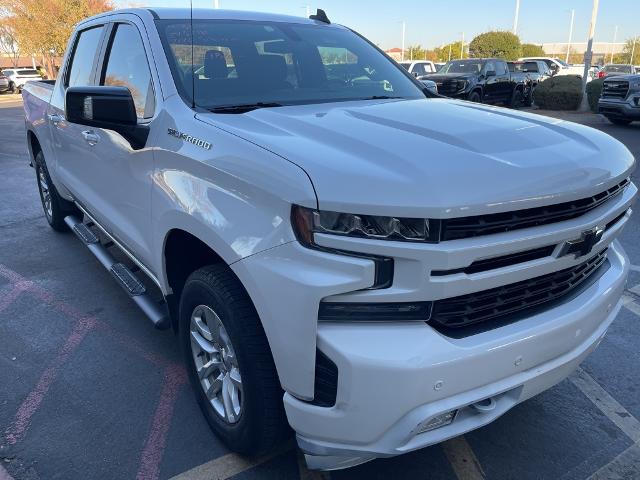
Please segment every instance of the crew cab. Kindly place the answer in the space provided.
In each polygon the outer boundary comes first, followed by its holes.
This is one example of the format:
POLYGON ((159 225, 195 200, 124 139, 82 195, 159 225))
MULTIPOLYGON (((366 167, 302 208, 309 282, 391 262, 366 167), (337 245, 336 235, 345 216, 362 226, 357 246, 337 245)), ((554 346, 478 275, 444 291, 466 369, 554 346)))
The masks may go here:
MULTIPOLYGON (((630 181, 635 158, 620 142, 601 132, 569 122, 432 95, 424 85, 367 40, 346 27, 331 23, 324 11, 305 18, 237 11, 142 8, 108 12, 80 22, 72 35, 56 82, 28 82, 23 90, 27 143, 46 220, 55 231, 71 229, 156 328, 175 331, 195 396, 210 427, 234 451, 255 454, 274 447, 293 430, 310 468, 335 469, 416 450, 488 424, 520 403, 563 380, 598 345, 619 310, 630 264, 617 239, 628 221, 638 188, 630 181)), ((478 60, 452 63, 450 69, 472 64, 489 88, 508 75, 505 62, 478 60)), ((484 98, 507 99, 509 93, 483 88, 484 98)))
POLYGON ((453 98, 466 99, 474 102, 515 106, 524 99, 531 97, 531 81, 527 76, 511 74, 505 61, 498 59, 489 59, 475 58, 450 61, 435 74, 422 76, 418 79, 432 80, 436 83, 439 94, 453 98))
POLYGON ((640 74, 633 75, 624 75, 607 77, 603 83, 601 95, 598 104, 598 111, 609 119, 613 123, 617 125, 627 125, 634 121, 640 121, 640 74))

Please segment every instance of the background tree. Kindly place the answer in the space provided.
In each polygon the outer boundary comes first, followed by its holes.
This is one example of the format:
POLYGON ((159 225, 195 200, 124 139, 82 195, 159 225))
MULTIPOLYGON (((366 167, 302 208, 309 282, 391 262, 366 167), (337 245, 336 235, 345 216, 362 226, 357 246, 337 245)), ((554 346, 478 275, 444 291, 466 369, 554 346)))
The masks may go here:
POLYGON ((633 38, 627 39, 623 48, 623 54, 624 60, 620 63, 629 63, 635 65, 640 64, 640 37, 633 38), (635 42, 635 48, 633 47, 635 42))
POLYGON ((476 36, 471 42, 469 46, 469 52, 471 57, 476 58, 484 58, 488 57, 499 58, 506 60, 515 60, 521 56, 522 48, 519 37, 511 32, 505 31, 491 31, 476 36))
POLYGON ((53 58, 62 56, 75 25, 84 18, 112 9, 113 5, 110 0, 0 0, 0 9, 4 14, 2 24, 12 29, 17 43, 23 54, 32 54, 40 56, 45 60, 47 70, 51 76, 55 76, 56 70, 53 58))
POLYGON ((544 50, 540 45, 526 43, 521 45, 522 49, 521 53, 522 57, 542 57, 546 56, 544 50))
MULTIPOLYGON (((438 61, 442 62, 446 62, 450 60, 461 59, 461 46, 462 48, 461 42, 453 42, 434 49, 434 53, 436 56, 438 61)), ((467 47, 465 46, 462 56, 462 58, 469 58, 467 47)))
POLYGON ((12 29, 9 25, 0 23, 0 52, 6 55, 10 60, 13 67, 18 67, 20 55, 19 47, 12 29))

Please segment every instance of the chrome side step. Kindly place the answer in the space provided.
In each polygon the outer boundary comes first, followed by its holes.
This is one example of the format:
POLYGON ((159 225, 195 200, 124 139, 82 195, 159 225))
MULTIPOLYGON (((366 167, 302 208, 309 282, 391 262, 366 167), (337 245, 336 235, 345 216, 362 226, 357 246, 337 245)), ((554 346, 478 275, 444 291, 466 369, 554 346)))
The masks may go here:
POLYGON ((72 215, 65 217, 65 222, 76 235, 112 275, 117 282, 148 317, 157 329, 168 329, 171 325, 168 309, 165 303, 158 303, 150 296, 144 285, 126 265, 116 261, 106 247, 101 244, 96 234, 76 216, 72 215))

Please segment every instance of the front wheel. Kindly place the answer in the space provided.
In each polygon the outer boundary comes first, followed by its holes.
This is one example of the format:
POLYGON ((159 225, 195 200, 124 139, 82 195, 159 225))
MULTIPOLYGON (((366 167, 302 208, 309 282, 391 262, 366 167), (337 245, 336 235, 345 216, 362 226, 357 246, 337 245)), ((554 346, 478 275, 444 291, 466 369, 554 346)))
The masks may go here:
POLYGON ((226 265, 214 265, 198 269, 188 278, 182 293, 179 307, 180 337, 190 380, 200 407, 211 428, 231 450, 244 454, 261 454, 273 448, 288 432, 282 400, 283 395, 269 346, 258 315, 250 299, 238 280, 226 265))
POLYGON ((607 117, 610 122, 614 124, 614 125, 625 126, 629 125, 632 121, 627 119, 618 118, 612 117, 607 117))
POLYGON ((14 82, 10 82, 9 85, 9 89, 10 93, 14 94, 17 93, 17 88, 14 82))
POLYGON ((477 103, 481 103, 482 101, 480 94, 476 91, 475 91, 471 93, 468 98, 469 101, 477 103))

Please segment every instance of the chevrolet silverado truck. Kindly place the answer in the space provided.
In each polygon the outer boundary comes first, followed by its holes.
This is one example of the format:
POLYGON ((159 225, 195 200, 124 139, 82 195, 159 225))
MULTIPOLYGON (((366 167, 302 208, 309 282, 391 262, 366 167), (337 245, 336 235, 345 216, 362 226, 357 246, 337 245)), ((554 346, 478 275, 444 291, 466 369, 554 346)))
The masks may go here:
POLYGON ((430 74, 418 77, 421 80, 430 80, 436 83, 439 94, 458 99, 465 99, 473 102, 493 104, 498 104, 515 107, 524 102, 526 98, 531 98, 531 81, 526 75, 518 73, 511 74, 506 61, 499 59, 487 59, 476 58, 450 61, 435 74, 430 74))
POLYGON ((603 114, 608 120, 617 125, 627 125, 634 121, 640 121, 640 74, 628 75, 607 77, 603 83, 601 95, 598 104, 599 113, 603 114))
POLYGON ((630 180, 635 158, 622 144, 602 132, 568 122, 432 95, 418 80, 355 31, 330 22, 322 10, 308 19, 246 12, 155 8, 113 11, 82 21, 73 32, 57 81, 26 83, 24 94, 27 142, 46 219, 56 232, 70 228, 156 327, 176 332, 195 396, 210 427, 233 450, 245 453, 264 452, 293 431, 311 469, 336 469, 423 448, 488 424, 516 405, 562 381, 599 344, 620 308, 630 263, 617 240, 630 215, 637 188, 630 180))

